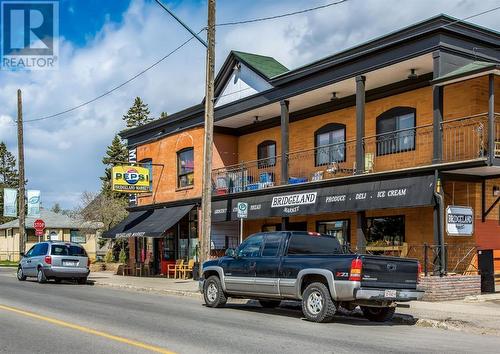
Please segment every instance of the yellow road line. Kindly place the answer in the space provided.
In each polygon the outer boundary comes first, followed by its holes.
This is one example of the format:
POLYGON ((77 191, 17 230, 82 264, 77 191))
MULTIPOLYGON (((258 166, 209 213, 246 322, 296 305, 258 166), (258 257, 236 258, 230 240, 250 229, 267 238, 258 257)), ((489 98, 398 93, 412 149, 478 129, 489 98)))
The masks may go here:
POLYGON ((174 354, 174 352, 168 350, 163 348, 151 345, 141 342, 110 334, 96 330, 86 327, 73 324, 53 318, 40 315, 12 307, 3 305, 0 304, 0 310, 8 311, 29 317, 48 322, 59 326, 73 329, 82 332, 106 338, 114 341, 124 343, 136 347, 148 350, 154 352, 166 354, 174 354))

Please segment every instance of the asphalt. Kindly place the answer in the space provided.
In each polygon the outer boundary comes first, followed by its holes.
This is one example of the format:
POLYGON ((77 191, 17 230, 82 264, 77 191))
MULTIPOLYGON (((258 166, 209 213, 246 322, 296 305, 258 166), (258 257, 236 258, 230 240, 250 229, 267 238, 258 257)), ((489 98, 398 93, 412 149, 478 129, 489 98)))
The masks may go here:
POLYGON ((328 352, 343 353, 403 352, 408 353, 437 352, 467 353, 472 352, 497 353, 500 340, 498 336, 480 335, 394 323, 375 324, 360 318, 339 316, 332 323, 324 324, 311 323, 304 320, 299 310, 293 308, 263 309, 253 304, 230 304, 224 309, 205 308, 198 298, 142 293, 117 289, 67 283, 59 284, 38 284, 33 281, 18 282, 12 269, 0 269, 0 353, 134 353, 151 352, 143 348, 166 350, 182 353, 280 353, 328 352))

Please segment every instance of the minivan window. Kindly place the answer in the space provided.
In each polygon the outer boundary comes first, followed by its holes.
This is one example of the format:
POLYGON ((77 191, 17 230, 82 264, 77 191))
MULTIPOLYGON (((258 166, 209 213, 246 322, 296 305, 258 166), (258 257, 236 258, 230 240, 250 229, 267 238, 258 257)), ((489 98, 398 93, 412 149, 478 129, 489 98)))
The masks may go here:
POLYGON ((47 253, 48 249, 48 245, 44 243, 40 243, 42 244, 36 244, 30 256, 33 257, 44 255, 47 253))
POLYGON ((87 255, 85 251, 82 247, 71 245, 52 245, 51 250, 51 254, 53 255, 70 256, 87 257, 87 255))
POLYGON ((311 235, 307 233, 293 233, 290 239, 288 250, 288 255, 322 255, 337 254, 341 253, 341 245, 335 237, 324 235, 311 235))

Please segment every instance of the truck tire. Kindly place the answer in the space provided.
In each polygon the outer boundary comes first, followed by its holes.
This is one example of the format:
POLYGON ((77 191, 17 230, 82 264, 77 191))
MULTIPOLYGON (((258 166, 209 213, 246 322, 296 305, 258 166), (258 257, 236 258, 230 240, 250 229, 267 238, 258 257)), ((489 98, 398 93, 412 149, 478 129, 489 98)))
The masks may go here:
POLYGON ((392 319, 395 312, 396 307, 375 307, 361 306, 361 309, 363 313, 364 317, 371 321, 378 322, 384 322, 388 321, 392 319))
POLYGON ((227 298, 222 288, 221 282, 219 277, 213 275, 208 278, 205 282, 203 291, 204 299, 206 306, 214 308, 222 307, 227 303, 227 298))
POLYGON ((322 323, 331 321, 336 311, 336 306, 330 295, 329 291, 326 285, 320 282, 314 282, 305 289, 302 295, 302 311, 307 320, 322 323))
POLYGON ((275 308, 279 306, 281 302, 280 300, 259 300, 260 305, 264 308, 275 308))

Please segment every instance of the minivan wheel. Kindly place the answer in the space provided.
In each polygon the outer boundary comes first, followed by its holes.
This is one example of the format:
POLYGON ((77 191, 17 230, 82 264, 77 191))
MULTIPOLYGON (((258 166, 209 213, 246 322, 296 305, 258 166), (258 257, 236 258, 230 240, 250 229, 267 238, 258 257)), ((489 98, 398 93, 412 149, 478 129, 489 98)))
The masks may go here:
POLYGON ((390 320, 393 318, 395 311, 396 307, 375 307, 361 306, 361 309, 363 313, 364 317, 371 321, 378 322, 385 322, 390 320))
POLYGON ((326 285, 318 281, 307 286, 302 295, 302 311, 307 320, 320 323, 327 322, 332 320, 336 311, 336 306, 330 295, 329 291, 326 285))
POLYGON ((226 304, 227 300, 226 296, 223 291, 220 280, 217 276, 210 276, 205 282, 203 292, 205 304, 209 307, 213 307, 214 308, 218 307, 222 307, 226 304))
POLYGON ((42 268, 38 268, 37 279, 38 283, 42 284, 47 282, 47 279, 44 273, 42 268))
POLYGON ((87 284, 87 277, 82 277, 84 278, 78 278, 77 281, 78 284, 83 285, 87 284))
POLYGON ((17 279, 20 281, 24 281, 26 280, 26 276, 25 276, 23 271, 21 266, 20 268, 19 266, 17 273, 17 279))

